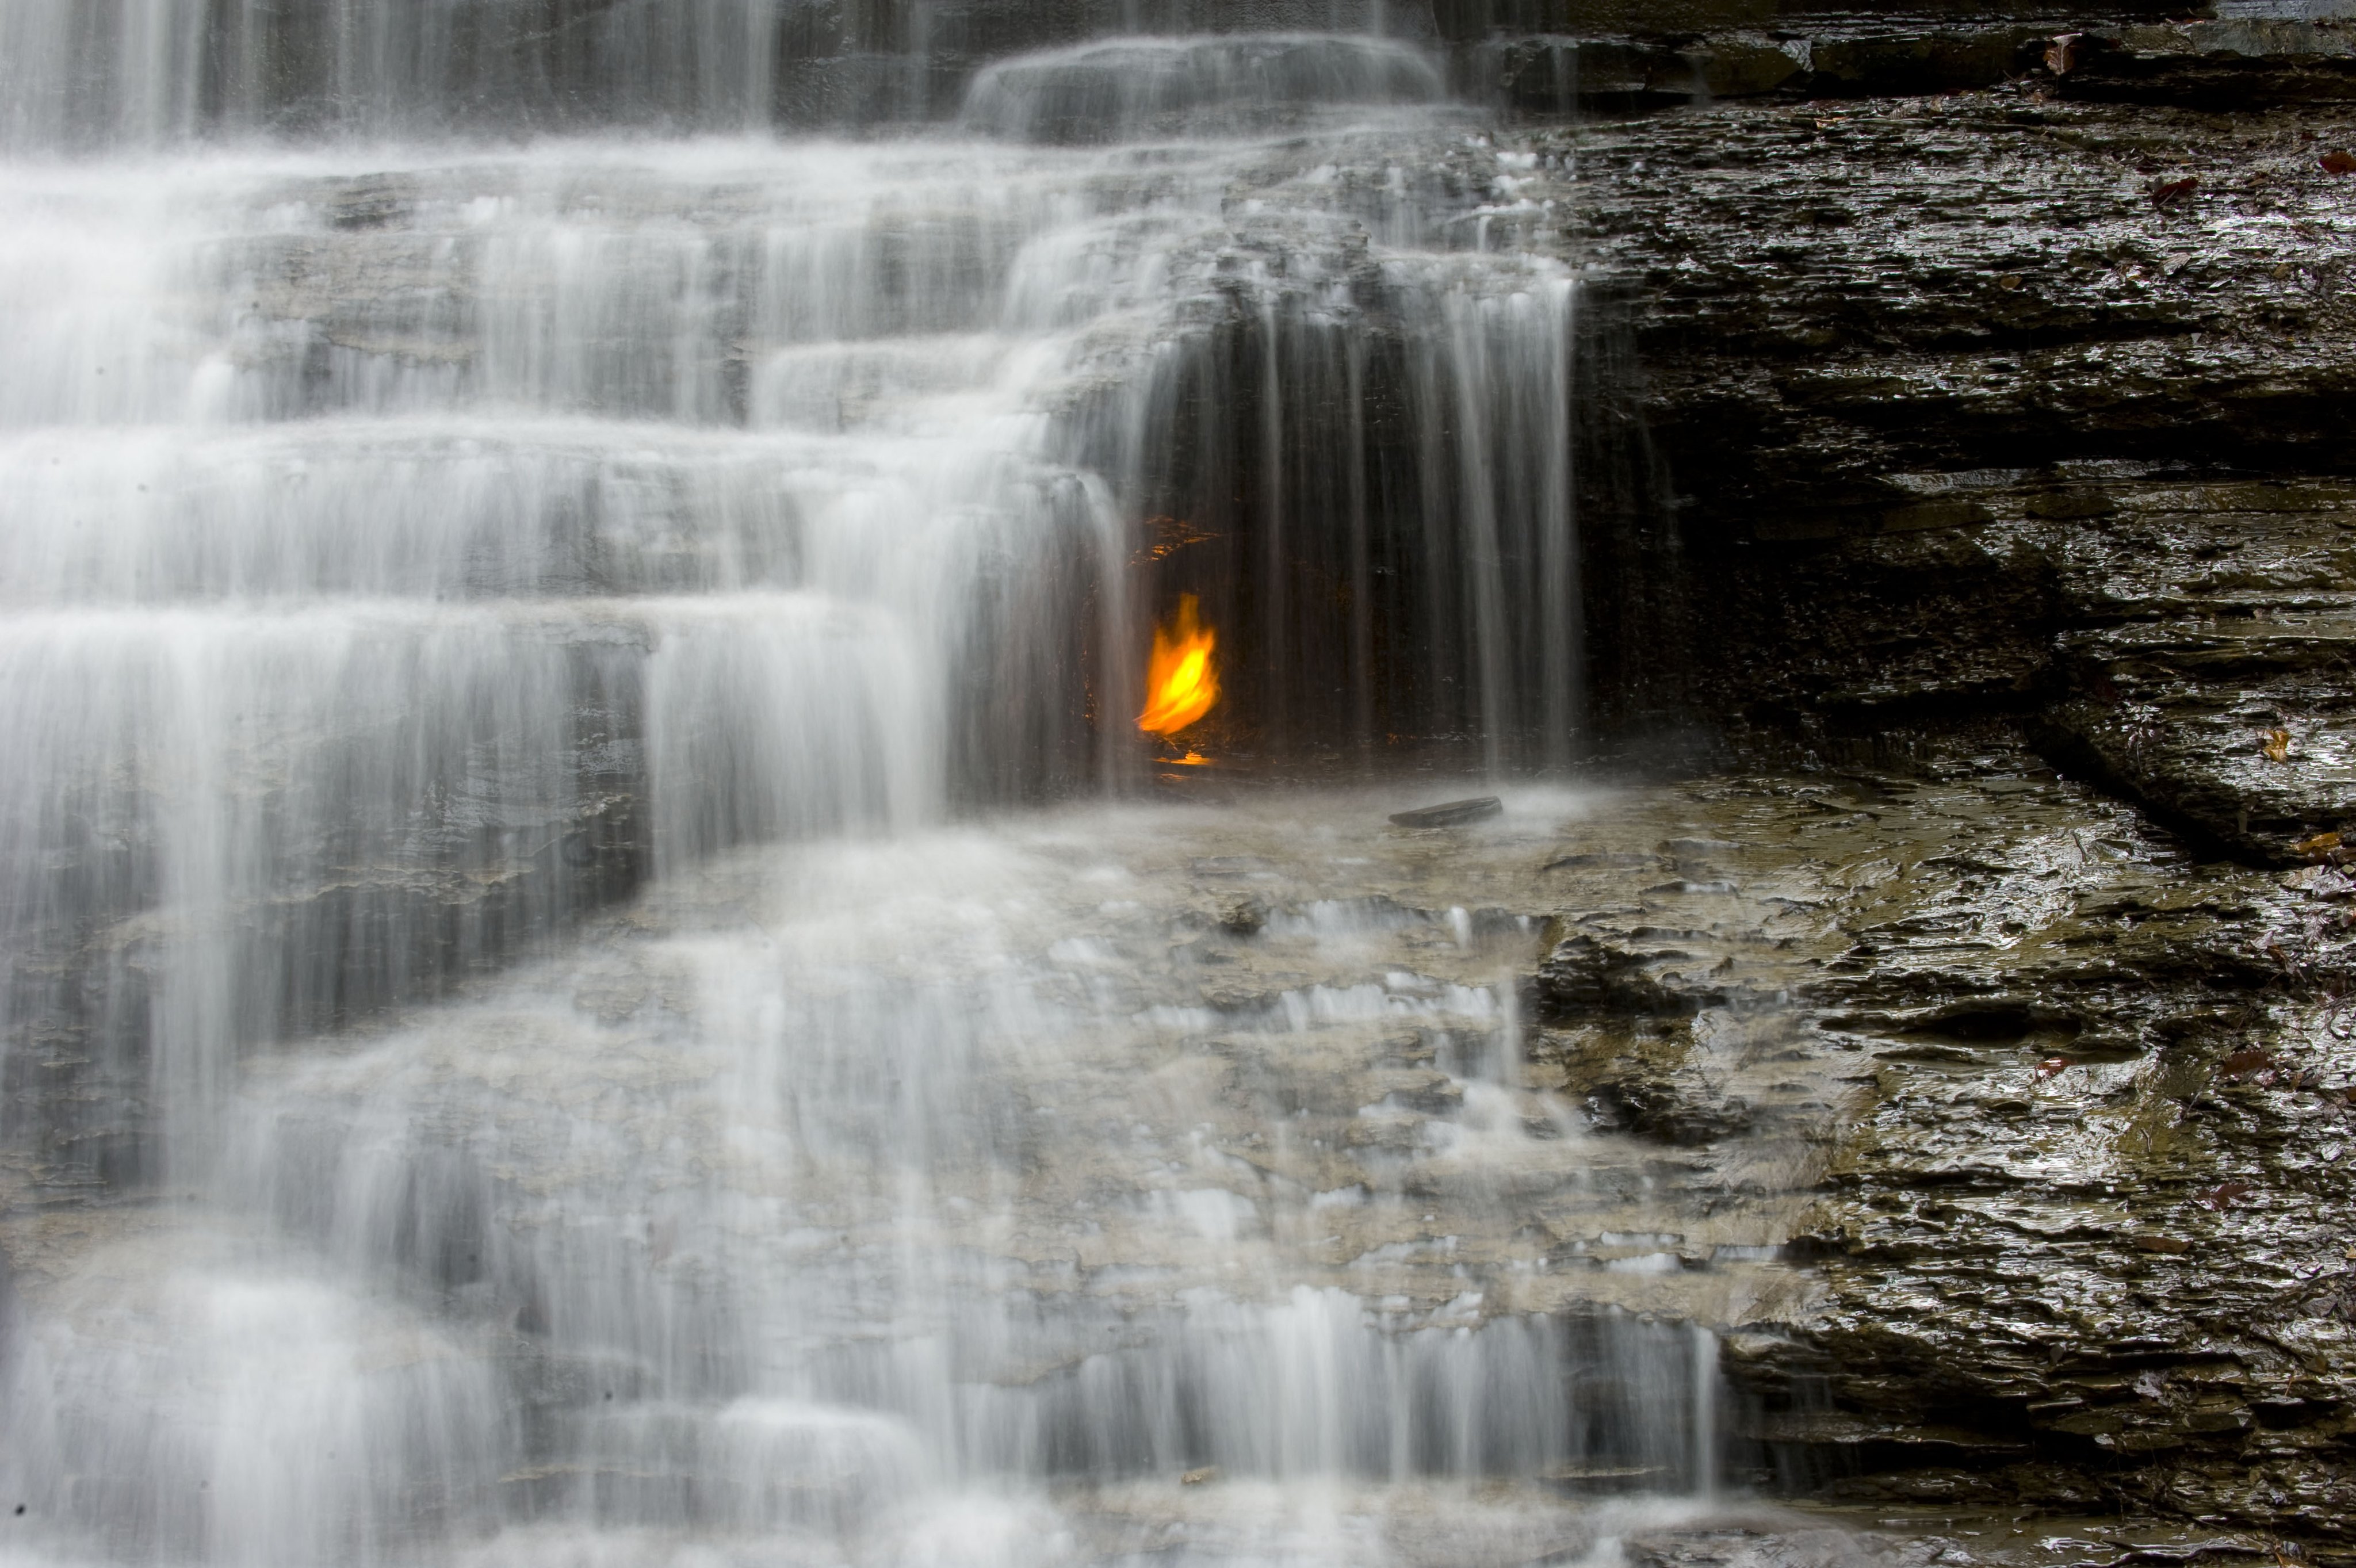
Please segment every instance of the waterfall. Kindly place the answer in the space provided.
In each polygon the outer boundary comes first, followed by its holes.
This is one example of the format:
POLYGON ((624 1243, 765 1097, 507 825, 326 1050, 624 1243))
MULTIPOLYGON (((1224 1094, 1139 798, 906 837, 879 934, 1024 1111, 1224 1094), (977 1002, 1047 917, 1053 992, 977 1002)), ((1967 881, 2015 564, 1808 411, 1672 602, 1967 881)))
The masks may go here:
POLYGON ((1162 57, 1181 78, 1219 77, 1270 110, 1285 90, 1325 97, 1363 91, 1365 62, 1421 91, 1431 67, 1404 55, 1370 56, 1330 34, 1429 36, 1430 20, 1388 0, 1071 0, 1027 6, 994 0, 14 0, 0 16, 0 138, 24 145, 147 143, 193 134, 278 128, 404 133, 464 126, 501 132, 637 125, 710 132, 746 131, 779 123, 818 127, 954 116, 971 76, 1002 56, 1128 36, 1094 56, 1096 78, 1069 72, 1058 91, 1086 97, 1113 91, 1141 102, 1183 82, 1148 62, 1162 57), (1175 38, 1214 32, 1311 33, 1272 51, 1281 81, 1265 81, 1269 48, 1243 56, 1135 41, 1141 34, 1175 38))
MULTIPOLYGON (((0 14, 0 598, 1 1243, 20 1282, 0 1352, 0 1478, 24 1520, 0 1549, 74 1562, 669 1561, 696 1542, 769 1541, 774 1561, 976 1563, 1121 1554, 1161 1528, 1148 1480, 1182 1498, 1279 1496, 1289 1535, 1328 1493, 1623 1473, 1672 1491, 1708 1480, 1709 1361, 1677 1326, 1566 1294, 1520 1245, 1500 1172, 1545 1155, 1516 1076, 1512 931, 1353 891, 1269 917, 1306 968, 1232 998, 1172 939, 1282 843, 1137 797, 1166 758, 1132 728, 1153 623, 1188 592, 1223 632, 1226 751, 1276 768, 1432 755, 1496 779, 1558 774, 1574 757, 1583 705, 1570 373, 1580 282, 1541 246, 1548 175, 1451 106, 1406 6, 1102 3, 1019 26, 988 5, 604 0, 21 0, 0 14), (1367 1098, 1332 1107, 1286 1076, 1305 1051, 1367 1098)), ((1198 1559, 1261 1536, 1215 1509, 1198 1559)))

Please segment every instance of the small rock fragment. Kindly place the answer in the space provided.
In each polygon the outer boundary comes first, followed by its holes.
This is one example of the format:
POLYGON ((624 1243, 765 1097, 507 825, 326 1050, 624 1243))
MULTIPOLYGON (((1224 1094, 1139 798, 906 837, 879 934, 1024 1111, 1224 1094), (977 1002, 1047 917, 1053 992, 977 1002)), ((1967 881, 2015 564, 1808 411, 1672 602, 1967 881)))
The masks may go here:
POLYGON ((1741 848, 1740 843, 1731 841, 1689 837, 1667 839, 1659 845, 1660 853, 1680 859, 1701 857, 1735 852, 1741 848))
POLYGON ((1569 854, 1547 862, 1539 869, 1546 871, 1571 868, 1598 868, 1628 869, 1647 867, 1656 864, 1655 856, 1630 852, 1590 852, 1569 854))
POLYGON ((1440 828, 1462 825, 1502 814, 1502 801, 1495 796, 1455 800, 1393 814, 1387 819, 1392 824, 1408 828, 1440 828))
POLYGON ((2237 1179, 2226 1181, 2196 1196, 2196 1201, 2204 1207, 2216 1210, 2225 1209, 2237 1200, 2247 1197, 2256 1189, 2251 1183, 2237 1179))
POLYGON ((1199 878, 1237 878, 1266 879, 1275 876, 1276 869, 1272 863, 1260 856, 1242 854, 1197 857, 1189 862, 1190 874, 1199 878))

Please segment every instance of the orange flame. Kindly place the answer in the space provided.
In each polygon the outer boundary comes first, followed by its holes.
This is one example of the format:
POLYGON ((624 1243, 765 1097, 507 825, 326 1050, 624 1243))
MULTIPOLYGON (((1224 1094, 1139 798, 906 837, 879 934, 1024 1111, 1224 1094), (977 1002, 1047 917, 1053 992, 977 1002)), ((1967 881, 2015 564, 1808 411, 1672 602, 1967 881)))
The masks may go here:
POLYGON ((1218 701, 1219 688, 1214 656, 1215 635, 1198 622, 1198 599, 1192 594, 1182 596, 1173 622, 1156 630, 1149 667, 1147 704, 1138 719, 1140 730, 1167 737, 1202 719, 1218 701))

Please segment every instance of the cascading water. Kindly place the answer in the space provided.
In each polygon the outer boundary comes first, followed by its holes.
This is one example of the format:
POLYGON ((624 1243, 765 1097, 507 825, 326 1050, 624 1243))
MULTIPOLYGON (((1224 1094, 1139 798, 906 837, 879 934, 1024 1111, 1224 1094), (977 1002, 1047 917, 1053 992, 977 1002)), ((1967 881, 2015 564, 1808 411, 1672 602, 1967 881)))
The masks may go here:
MULTIPOLYGON (((1221 631, 1224 742, 1271 769, 1403 750, 1501 775, 1566 763, 1579 720, 1579 576, 1568 442, 1576 279, 1519 249, 1547 174, 1487 146, 1381 6, 1079 7, 1044 48, 972 71, 960 124, 854 142, 747 134, 834 93, 873 120, 932 108, 943 64, 988 52, 987 6, 833 7, 766 5, 27 0, 0 15, 10 159, 0 166, 0 789, 7 1248, 3 1557, 36 1563, 571 1562, 1521 1561, 1569 1540, 1552 1482, 1607 1474, 1674 1493, 1708 1479, 1714 1363, 1686 1330, 1610 1311, 1530 1246, 1515 1195, 1580 1183, 1578 1119, 1518 1082, 1514 974, 1533 933, 1452 905, 1446 878, 1384 837, 1371 797, 1124 805, 1156 766, 1134 727, 1154 621, 1186 593, 1221 631), (601 116, 663 135, 529 137, 601 116), (1251 20, 1250 34, 1092 37, 1251 20)), ((1524 837, 1575 803, 1536 790, 1505 819, 1524 837)))

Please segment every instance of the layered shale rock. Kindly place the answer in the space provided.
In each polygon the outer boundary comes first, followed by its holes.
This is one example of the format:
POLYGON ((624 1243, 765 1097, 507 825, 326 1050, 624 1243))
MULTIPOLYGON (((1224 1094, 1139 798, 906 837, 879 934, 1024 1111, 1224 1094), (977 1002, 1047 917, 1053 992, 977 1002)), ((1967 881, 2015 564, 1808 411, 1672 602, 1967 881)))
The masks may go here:
POLYGON ((2245 860, 2285 865, 2351 811, 2340 743, 2348 595, 2344 476, 2356 463, 2343 418, 2356 316, 2344 287, 2356 182, 2332 170, 2356 124, 2333 109, 2211 111, 2083 100, 2077 77, 2036 73, 1984 93, 1809 103, 1726 103, 1596 126, 1577 140, 1584 242, 1619 288, 1644 381, 1634 401, 1665 473, 1693 640, 1691 704, 1760 733, 1801 737, 1822 756, 1994 714, 2026 722, 2046 754, 2245 860))
MULTIPOLYGON (((1537 1048, 1606 1125, 1698 1150, 1782 1132, 1820 1152, 1824 1197, 1783 1253, 1825 1287, 1821 1310, 1739 1330, 1728 1348, 1762 1474, 1780 1487, 1879 1506, 2150 1511, 2230 1531, 2202 1550, 2255 1551, 2275 1533, 2343 1554, 2351 1498, 2351 1233, 2342 1199, 2356 1064, 2342 1039, 2349 906, 2336 833, 2351 812, 2347 377, 2356 325, 2345 288, 2356 123, 2339 109, 2345 49, 2332 20, 2080 18, 1870 24, 1930 59, 1965 33, 2016 50, 1977 81, 1882 74, 1856 88, 1797 68, 1763 86, 1666 81, 1715 47, 1712 36, 1603 38, 1585 57, 1651 62, 1643 91, 1587 92, 1588 104, 1687 102, 1516 142, 1576 166, 1559 196, 1633 353, 1618 414, 1644 430, 1664 484, 1640 567, 1690 655, 1648 701, 1705 718, 1738 754, 1810 760, 1826 789, 1726 855, 1719 923, 1601 910, 1568 922, 1535 983, 1547 1017, 1537 1048), (1718 1020, 1756 1019, 1779 996, 1788 1082, 1836 1051, 1855 1063, 1831 1112, 1757 1093, 1760 1051, 1717 1047, 1718 1020), (1763 910, 1728 919, 1797 863, 1810 886, 1774 888, 1825 929, 1782 935, 1763 910)), ((1805 29, 1783 17, 1761 36, 1797 59, 1805 29)))
POLYGON ((1607 885, 1595 859, 1556 874, 1580 880, 1537 976, 1532 1073, 1582 1099, 1595 1124, 1688 1153, 1685 1203, 1783 1224, 1763 1251, 1809 1282, 1727 1322, 1729 1378, 1742 1395, 1734 1462, 1771 1487, 1850 1503, 2175 1516, 2346 1550, 2356 1233, 2339 1197, 2355 1137, 2356 1052, 2341 1038, 2349 890, 2337 871, 2279 875, 2190 852, 2133 811, 2001 749, 1946 756, 1937 777, 1873 772, 1694 780, 1677 789, 1695 831, 1724 835, 1712 879, 1607 885))

